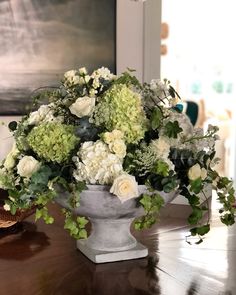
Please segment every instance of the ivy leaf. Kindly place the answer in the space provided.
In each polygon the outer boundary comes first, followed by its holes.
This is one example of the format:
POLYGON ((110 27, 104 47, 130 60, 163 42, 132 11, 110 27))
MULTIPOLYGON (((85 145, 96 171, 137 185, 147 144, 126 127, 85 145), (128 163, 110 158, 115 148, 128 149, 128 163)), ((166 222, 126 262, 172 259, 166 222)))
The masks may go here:
POLYGON ((235 222, 234 218, 234 214, 228 213, 224 214, 224 215, 220 217, 222 223, 223 223, 228 226, 231 225, 233 225, 235 222))
POLYGON ((192 236, 198 235, 202 236, 206 234, 210 231, 210 226, 211 225, 207 224, 199 227, 192 228, 190 231, 192 236))
POLYGON ((198 207, 193 207, 193 211, 188 218, 188 219, 189 224, 194 224, 198 223, 198 222, 202 217, 203 216, 202 209, 198 207))
POLYGON ((154 173, 165 177, 166 176, 168 176, 169 172, 169 165, 165 162, 161 160, 158 160, 155 164, 152 172, 154 173))
POLYGON ((79 223, 80 228, 84 228, 85 226, 88 222, 88 220, 84 217, 78 217, 77 220, 78 225, 79 223))
POLYGON ((155 108, 154 108, 153 112, 152 112, 150 120, 151 126, 152 129, 155 130, 159 127, 162 121, 163 116, 161 110, 157 107, 155 108))
POLYGON ((202 179, 200 178, 197 179, 190 182, 191 188, 189 189, 195 193, 195 194, 199 194, 203 188, 202 179))
MULTIPOLYGON (((194 195, 189 195, 188 200, 190 205, 192 206, 196 206, 200 204, 200 200, 198 196, 194 195)), ((203 211, 203 208, 202 209, 203 211)))
POLYGON ((83 229, 79 231, 79 238, 82 239, 86 239, 87 237, 87 231, 84 229, 83 229))
POLYGON ((148 212, 151 208, 152 204, 151 200, 151 196, 146 194, 144 194, 141 200, 140 201, 140 202, 143 206, 146 212, 148 212))
POLYGON ((165 129, 164 134, 170 138, 177 138, 178 133, 182 132, 183 130, 179 125, 178 121, 173 121, 175 122, 169 122, 165 125, 165 129))

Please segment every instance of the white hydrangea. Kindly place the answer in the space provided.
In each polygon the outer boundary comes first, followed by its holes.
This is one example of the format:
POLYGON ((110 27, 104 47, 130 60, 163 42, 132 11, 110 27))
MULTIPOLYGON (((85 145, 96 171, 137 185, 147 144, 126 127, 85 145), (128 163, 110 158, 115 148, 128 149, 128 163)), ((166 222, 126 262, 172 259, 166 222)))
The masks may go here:
POLYGON ((55 122, 62 123, 64 119, 62 116, 58 116, 56 117, 55 118, 53 108, 56 106, 52 103, 48 105, 44 105, 40 106, 38 110, 31 113, 30 113, 29 117, 27 121, 29 125, 38 125, 39 123, 46 122, 55 122))
POLYGON ((76 165, 76 169, 73 174, 74 178, 78 181, 84 181, 88 184, 112 184, 115 178, 123 171, 122 164, 122 160, 115 154, 111 153, 107 145, 100 140, 94 142, 87 142, 83 143, 78 153, 77 152, 78 157, 74 157, 73 159, 76 165))

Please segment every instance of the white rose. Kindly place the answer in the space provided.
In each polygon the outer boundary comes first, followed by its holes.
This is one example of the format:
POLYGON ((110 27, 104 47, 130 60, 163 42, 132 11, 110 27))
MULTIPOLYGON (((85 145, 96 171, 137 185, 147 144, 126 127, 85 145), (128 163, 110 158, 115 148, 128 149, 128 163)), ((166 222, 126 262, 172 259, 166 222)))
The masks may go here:
POLYGON ((90 116, 92 113, 94 109, 95 105, 95 99, 94 97, 90 97, 87 96, 83 97, 79 97, 69 108, 71 113, 75 115, 80 118, 86 116, 90 116))
POLYGON ((121 159, 125 157, 126 153, 126 146, 123 140, 119 139, 115 140, 113 140, 115 141, 109 144, 109 149, 113 152, 120 158, 121 158, 121 159))
POLYGON ((207 176, 207 170, 204 168, 202 168, 201 171, 201 179, 204 180, 207 176))
POLYGON ((107 144, 111 143, 116 140, 123 139, 124 137, 124 133, 122 131, 115 129, 111 132, 105 132, 103 135, 103 139, 107 144))
POLYGON ((33 157, 31 156, 24 156, 19 162, 17 166, 17 172, 20 176, 25 177, 31 177, 33 173, 34 173, 39 169, 41 164, 33 157))
POLYGON ((120 199, 122 203, 129 199, 134 198, 139 196, 138 187, 138 185, 135 179, 135 177, 127 174, 123 174, 115 178, 115 179, 112 186, 110 190, 110 192, 114 194, 120 199))
POLYGON ((199 164, 196 164, 190 168, 188 172, 188 178, 191 180, 195 180, 201 177, 201 168, 199 164))

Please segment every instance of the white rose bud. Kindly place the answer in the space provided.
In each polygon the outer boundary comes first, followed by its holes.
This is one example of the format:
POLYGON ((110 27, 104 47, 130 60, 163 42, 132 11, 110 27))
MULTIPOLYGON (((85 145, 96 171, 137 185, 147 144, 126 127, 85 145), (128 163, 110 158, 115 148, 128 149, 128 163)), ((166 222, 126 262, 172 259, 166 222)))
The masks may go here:
POLYGON ((122 203, 129 199, 138 197, 139 196, 138 185, 135 179, 135 177, 127 174, 123 174, 115 178, 115 179, 112 186, 110 190, 110 192, 114 194, 120 199, 122 203))
POLYGON ((95 99, 94 97, 90 97, 86 96, 84 97, 79 97, 69 108, 71 113, 75 115, 80 118, 84 117, 85 116, 90 116, 92 113, 94 109, 95 105, 95 99))
POLYGON ((13 167, 14 169, 15 163, 16 158, 20 152, 19 151, 16 145, 16 143, 14 143, 12 149, 8 155, 7 156, 4 162, 4 167, 8 170, 12 169, 13 167))
POLYGON ((4 162, 4 167, 8 170, 12 169, 13 167, 14 169, 15 163, 15 159, 12 154, 12 152, 10 152, 7 156, 4 162))
POLYGON ((24 156, 19 162, 17 166, 17 172, 20 176, 29 178, 30 177, 31 177, 33 173, 35 173, 39 169, 41 164, 33 157, 31 156, 24 156))
POLYGON ((119 139, 115 140, 113 140, 115 141, 109 144, 109 149, 116 154, 119 158, 123 159, 125 157, 126 153, 126 146, 123 140, 119 139))
POLYGON ((6 203, 3 207, 5 211, 10 211, 10 206, 7 204, 6 203))
POLYGON ((80 75, 86 75, 87 73, 87 69, 84 67, 81 68, 80 67, 78 71, 80 75))
POLYGON ((196 164, 190 168, 188 172, 188 178, 191 180, 195 180, 201 177, 201 168, 199 164, 196 164))

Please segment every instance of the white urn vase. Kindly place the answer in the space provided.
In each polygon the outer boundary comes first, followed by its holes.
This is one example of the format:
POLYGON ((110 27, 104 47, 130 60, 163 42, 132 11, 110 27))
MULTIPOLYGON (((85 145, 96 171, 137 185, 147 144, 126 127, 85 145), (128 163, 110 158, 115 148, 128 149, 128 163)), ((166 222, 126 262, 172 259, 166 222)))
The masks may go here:
MULTIPOLYGON (((131 234, 130 229, 131 224, 135 218, 144 215, 143 207, 139 205, 136 198, 130 199, 122 203, 117 197, 109 192, 110 188, 109 186, 99 185, 87 185, 87 189, 82 192, 80 196, 80 207, 75 209, 70 207, 68 203, 68 196, 61 194, 56 200, 61 206, 71 210, 75 214, 82 216, 86 216, 90 221, 92 225, 91 234, 87 239, 81 240, 77 240, 77 248, 92 261, 96 263, 101 263, 134 259, 145 257, 148 255, 148 249, 143 245, 137 241, 135 237, 131 234)), ((168 194, 164 193, 160 193, 164 199, 165 203, 168 203, 176 197, 176 193, 175 192, 168 194)), ((145 185, 140 185, 139 188, 140 195, 147 191, 145 185)))

